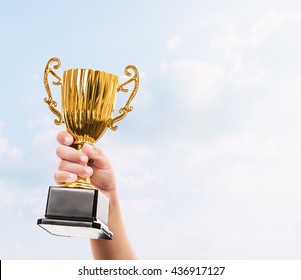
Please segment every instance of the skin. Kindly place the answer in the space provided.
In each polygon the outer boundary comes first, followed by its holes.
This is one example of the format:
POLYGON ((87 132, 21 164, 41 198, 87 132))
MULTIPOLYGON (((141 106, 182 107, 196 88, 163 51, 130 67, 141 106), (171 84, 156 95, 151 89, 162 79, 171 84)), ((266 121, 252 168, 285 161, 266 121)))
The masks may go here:
POLYGON ((109 227, 114 235, 114 240, 90 240, 91 249, 94 259, 119 260, 129 260, 137 258, 135 253, 128 239, 122 218, 116 186, 116 178, 112 167, 102 150, 97 147, 85 143, 81 150, 77 150, 71 147, 74 140, 72 136, 64 130, 57 135, 57 140, 59 144, 56 153, 60 160, 57 171, 55 172, 54 177, 55 181, 59 184, 66 182, 72 182, 76 180, 78 176, 85 178, 90 178, 92 185, 110 199, 109 214, 109 227))

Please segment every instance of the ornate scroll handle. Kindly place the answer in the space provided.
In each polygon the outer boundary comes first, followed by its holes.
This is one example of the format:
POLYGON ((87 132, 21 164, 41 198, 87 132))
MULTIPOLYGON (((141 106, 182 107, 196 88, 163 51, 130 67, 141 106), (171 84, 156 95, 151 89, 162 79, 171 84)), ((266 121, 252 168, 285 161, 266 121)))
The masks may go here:
POLYGON ((133 70, 133 75, 130 79, 119 86, 117 91, 128 92, 129 90, 123 87, 125 86, 132 82, 134 82, 135 83, 134 88, 124 107, 120 108, 119 111, 120 115, 114 118, 109 120, 107 125, 111 130, 116 131, 118 127, 118 126, 114 124, 124 118, 127 114, 129 112, 133 110, 133 108, 130 104, 137 92, 139 84, 139 75, 138 71, 136 67, 132 65, 128 65, 125 69, 125 74, 130 77, 132 75, 130 71, 128 70, 133 70))
POLYGON ((44 102, 48 104, 49 109, 59 118, 54 120, 55 125, 60 125, 63 121, 62 115, 56 108, 58 103, 54 100, 52 98, 51 92, 48 81, 48 75, 49 73, 54 76, 57 80, 58 81, 53 81, 52 84, 57 86, 62 84, 61 83, 61 78, 52 70, 51 65, 52 63, 56 63, 53 66, 54 69, 58 69, 60 67, 61 63, 59 59, 54 57, 53 56, 48 62, 45 68, 44 73, 44 84, 48 97, 49 98, 44 98, 44 102))

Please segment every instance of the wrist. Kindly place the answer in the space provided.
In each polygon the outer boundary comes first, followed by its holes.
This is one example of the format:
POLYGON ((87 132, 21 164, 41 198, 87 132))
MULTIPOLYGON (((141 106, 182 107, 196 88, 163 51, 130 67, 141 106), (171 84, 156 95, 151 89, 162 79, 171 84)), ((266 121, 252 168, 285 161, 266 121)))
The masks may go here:
POLYGON ((119 198, 118 197, 117 191, 115 186, 109 189, 100 189, 101 192, 111 201, 111 200, 115 200, 119 198))

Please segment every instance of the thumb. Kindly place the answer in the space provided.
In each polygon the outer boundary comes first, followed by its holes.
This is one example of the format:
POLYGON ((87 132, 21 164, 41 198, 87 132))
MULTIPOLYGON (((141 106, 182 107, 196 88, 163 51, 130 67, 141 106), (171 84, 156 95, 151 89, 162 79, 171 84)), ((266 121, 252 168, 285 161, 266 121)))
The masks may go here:
POLYGON ((93 166, 100 169, 106 170, 111 168, 111 165, 109 161, 101 149, 96 147, 96 146, 86 143, 85 143, 82 148, 82 152, 85 153, 88 157, 91 164, 91 166, 93 166))

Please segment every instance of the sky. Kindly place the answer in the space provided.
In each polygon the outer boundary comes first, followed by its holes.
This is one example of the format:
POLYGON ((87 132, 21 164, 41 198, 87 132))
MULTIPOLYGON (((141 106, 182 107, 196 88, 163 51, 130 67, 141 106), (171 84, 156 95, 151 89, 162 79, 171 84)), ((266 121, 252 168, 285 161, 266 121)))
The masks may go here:
MULTIPOLYGON (((116 132, 108 130, 97 144, 107 155, 115 169, 123 216, 128 235, 139 258, 156 260, 173 259, 301 259, 301 253, 301 187, 301 2, 297 0, 209 1, 199 0, 107 1, 86 0, 46 1, 28 0, 18 1, 0 0, 0 32, 1 36, 0 69, 1 100, 0 125, 0 259, 92 259, 88 240, 81 238, 68 238, 51 236, 36 225, 36 220, 44 215, 48 187, 55 184, 53 177, 58 164, 56 134, 66 127, 53 124, 54 116, 43 101, 46 94, 43 83, 43 74, 47 61, 53 56, 62 60, 58 75, 69 68, 91 68, 113 73, 123 79, 126 65, 133 64, 138 68, 140 75, 140 88, 132 104, 134 108, 120 124, 116 132)), ((117 109, 126 102, 126 93, 118 95, 117 109)), ((55 100, 60 104, 60 89, 53 87, 52 92, 55 100)))

